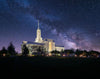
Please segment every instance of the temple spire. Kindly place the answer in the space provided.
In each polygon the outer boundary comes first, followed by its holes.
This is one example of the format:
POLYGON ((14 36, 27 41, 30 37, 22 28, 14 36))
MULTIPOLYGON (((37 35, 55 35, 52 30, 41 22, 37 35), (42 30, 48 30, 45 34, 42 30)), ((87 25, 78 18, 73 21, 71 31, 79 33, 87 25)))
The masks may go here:
POLYGON ((39 19, 38 21, 38 30, 39 28, 39 19))
POLYGON ((41 32, 41 31, 39 27, 39 19, 38 22, 38 27, 36 37, 35 42, 42 43, 43 39, 42 41, 41 32))

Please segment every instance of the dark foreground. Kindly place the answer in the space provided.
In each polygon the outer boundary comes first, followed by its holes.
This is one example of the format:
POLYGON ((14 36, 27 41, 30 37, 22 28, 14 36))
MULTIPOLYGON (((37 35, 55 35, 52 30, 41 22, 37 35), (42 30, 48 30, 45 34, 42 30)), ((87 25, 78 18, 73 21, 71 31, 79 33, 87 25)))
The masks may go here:
POLYGON ((59 58, 55 57, 57 58, 51 57, 3 57, 1 58, 0 59, 0 71, 2 74, 0 75, 4 75, 9 78, 9 77, 14 79, 15 78, 21 76, 24 78, 25 77, 34 77, 32 78, 37 77, 41 77, 39 78, 45 77, 49 78, 50 77, 64 77, 68 78, 75 77, 75 79, 78 78, 84 78, 82 77, 86 78, 87 77, 91 78, 95 77, 93 78, 99 77, 100 71, 100 58, 72 58, 59 58))

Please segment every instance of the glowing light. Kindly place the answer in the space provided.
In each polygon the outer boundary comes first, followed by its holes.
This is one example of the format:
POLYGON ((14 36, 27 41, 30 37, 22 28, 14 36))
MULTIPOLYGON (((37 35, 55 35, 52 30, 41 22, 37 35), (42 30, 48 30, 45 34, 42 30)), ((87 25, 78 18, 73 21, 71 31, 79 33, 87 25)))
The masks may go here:
POLYGON ((86 56, 82 54, 78 57, 86 58, 86 56))
POLYGON ((74 56, 77 57, 77 55, 74 56))
POLYGON ((63 56, 66 56, 64 53, 63 56))
POLYGON ((58 54, 56 55, 60 56, 62 55, 58 54))
POLYGON ((50 54, 49 52, 49 56, 52 56, 51 52, 50 54))
POLYGON ((45 55, 48 56, 50 55, 45 55))
POLYGON ((52 51, 52 42, 49 42, 49 51, 52 51))
POLYGON ((3 55, 4 56, 6 56, 5 52, 3 55))
POLYGON ((31 55, 34 56, 36 55, 31 55))

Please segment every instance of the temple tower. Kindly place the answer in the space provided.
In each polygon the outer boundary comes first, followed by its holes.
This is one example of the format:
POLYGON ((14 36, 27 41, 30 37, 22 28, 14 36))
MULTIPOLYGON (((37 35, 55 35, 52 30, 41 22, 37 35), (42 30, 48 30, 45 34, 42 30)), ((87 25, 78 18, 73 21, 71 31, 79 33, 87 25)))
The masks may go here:
POLYGON ((39 27, 39 19, 38 21, 38 29, 37 30, 35 42, 42 43, 43 41, 41 35, 41 31, 39 27))

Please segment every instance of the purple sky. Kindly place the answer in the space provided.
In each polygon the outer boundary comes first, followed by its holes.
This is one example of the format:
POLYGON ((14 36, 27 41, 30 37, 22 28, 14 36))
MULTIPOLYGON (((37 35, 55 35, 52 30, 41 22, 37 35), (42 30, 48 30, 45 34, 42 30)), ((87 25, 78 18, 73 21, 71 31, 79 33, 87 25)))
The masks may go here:
POLYGON ((80 49, 91 50, 95 50, 100 51, 100 1, 98 0, 0 0, 0 48, 1 50, 3 46, 8 47, 8 46, 11 41, 14 45, 16 49, 16 51, 20 52, 21 51, 21 47, 22 41, 26 40, 27 41, 34 41, 36 36, 37 22, 37 20, 40 20, 40 26, 42 33, 42 37, 45 38, 49 38, 55 40, 56 43, 62 45, 64 45, 66 49, 74 48, 75 49, 79 48, 80 49))

